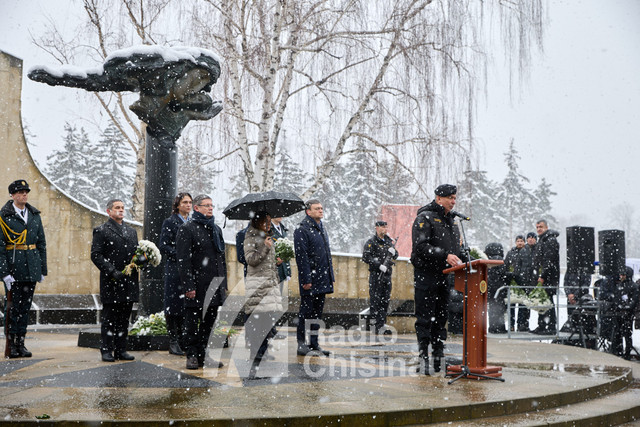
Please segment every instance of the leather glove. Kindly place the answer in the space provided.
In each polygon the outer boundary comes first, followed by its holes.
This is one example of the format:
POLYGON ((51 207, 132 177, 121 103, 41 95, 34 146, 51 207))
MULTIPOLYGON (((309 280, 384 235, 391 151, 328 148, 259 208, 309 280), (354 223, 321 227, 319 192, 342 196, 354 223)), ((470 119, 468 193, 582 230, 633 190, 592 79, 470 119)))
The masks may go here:
POLYGON ((396 252, 395 248, 391 247, 390 248, 389 246, 388 251, 393 257, 396 253, 396 252))
POLYGON ((4 282, 7 288, 7 290, 11 290, 11 286, 15 281, 15 280, 12 275, 8 275, 3 278, 3 282, 4 282))
POLYGON ((384 273, 386 273, 388 270, 388 268, 384 265, 380 265, 379 269, 384 273))
POLYGON ((127 277, 126 276, 126 275, 120 271, 115 271, 112 276, 113 278, 114 279, 120 281, 118 280, 122 280, 127 277))

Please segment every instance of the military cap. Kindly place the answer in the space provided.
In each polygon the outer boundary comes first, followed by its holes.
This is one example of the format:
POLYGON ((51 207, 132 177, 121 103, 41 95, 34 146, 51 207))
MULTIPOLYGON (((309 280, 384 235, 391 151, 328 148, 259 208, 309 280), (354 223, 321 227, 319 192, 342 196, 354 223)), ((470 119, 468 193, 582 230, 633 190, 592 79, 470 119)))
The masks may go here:
POLYGON ((375 226, 386 226, 387 224, 387 222, 385 221, 376 221, 375 224, 375 226))
POLYGON ((447 197, 457 193, 457 188, 455 185, 447 184, 442 184, 436 188, 435 193, 436 196, 445 197, 447 197))
POLYGON ((8 188, 9 192, 9 194, 13 194, 19 192, 17 191, 25 190, 30 193, 30 189, 28 183, 24 180, 16 180, 10 184, 8 188))

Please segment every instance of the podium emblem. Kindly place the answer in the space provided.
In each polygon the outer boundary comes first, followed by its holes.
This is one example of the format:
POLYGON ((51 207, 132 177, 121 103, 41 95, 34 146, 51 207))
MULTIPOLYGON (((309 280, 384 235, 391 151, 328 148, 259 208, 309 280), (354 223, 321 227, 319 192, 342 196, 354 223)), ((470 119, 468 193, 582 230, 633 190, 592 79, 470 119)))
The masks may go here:
POLYGON ((487 282, 484 280, 482 280, 479 284, 479 289, 482 294, 486 293, 487 291, 487 282))

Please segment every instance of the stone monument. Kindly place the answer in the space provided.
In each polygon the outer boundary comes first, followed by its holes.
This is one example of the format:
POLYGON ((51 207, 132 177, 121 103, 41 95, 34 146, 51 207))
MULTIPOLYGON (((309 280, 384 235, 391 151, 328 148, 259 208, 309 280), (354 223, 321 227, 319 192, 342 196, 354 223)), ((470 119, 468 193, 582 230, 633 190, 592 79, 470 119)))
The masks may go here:
MULTIPOLYGON (((109 55, 102 67, 86 70, 71 66, 56 68, 42 66, 32 67, 27 76, 32 80, 55 86, 65 86, 84 89, 88 91, 128 91, 140 93, 139 99, 129 107, 146 125, 145 180, 144 239, 158 243, 163 220, 170 215, 172 202, 177 190, 177 151, 176 142, 185 126, 192 120, 208 120, 216 116, 222 109, 222 102, 211 99, 209 92, 220 76, 220 61, 214 53, 205 49, 189 47, 166 47, 142 45, 116 51, 109 55)), ((147 315, 163 310, 163 273, 160 267, 142 273, 139 313, 147 315)))

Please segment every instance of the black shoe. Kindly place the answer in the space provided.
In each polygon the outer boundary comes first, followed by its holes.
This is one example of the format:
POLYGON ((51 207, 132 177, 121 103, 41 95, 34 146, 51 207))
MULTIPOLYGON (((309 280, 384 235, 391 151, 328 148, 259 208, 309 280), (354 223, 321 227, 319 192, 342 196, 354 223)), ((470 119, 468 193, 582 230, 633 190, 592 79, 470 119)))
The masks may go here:
POLYGON ((434 371, 436 373, 441 371, 441 364, 442 358, 440 357, 434 357, 433 363, 434 371))
POLYGON ((330 351, 322 349, 319 345, 315 347, 308 346, 313 352, 317 352, 325 356, 329 356, 331 353, 330 351))
POLYGON ((135 360, 135 357, 127 352, 125 351, 116 351, 114 354, 114 356, 115 360, 119 360, 130 361, 135 360))
POLYGON ((520 332, 530 332, 528 326, 524 326, 524 325, 522 326, 518 326, 517 331, 520 332))
POLYGON ((179 341, 170 341, 169 348, 169 354, 177 355, 180 356, 184 356, 185 354, 183 350, 181 348, 178 342, 179 341))
POLYGON ((420 362, 416 370, 417 373, 420 373, 426 376, 430 376, 429 369, 429 358, 427 357, 420 357, 420 362))
POLYGON ((20 358, 21 356, 19 351, 19 347, 17 344, 17 336, 13 334, 9 334, 8 339, 9 337, 9 358, 20 358))
POLYGON ((193 370, 198 369, 199 366, 198 359, 196 356, 188 356, 186 362, 186 369, 190 369, 193 370))
POLYGON ((298 344, 297 351, 297 355, 301 356, 305 356, 313 351, 312 350, 309 346, 308 346, 305 344, 298 344))
POLYGON ((223 362, 218 361, 209 357, 205 357, 207 358, 198 359, 198 367, 202 368, 205 364, 205 360, 206 362, 207 367, 212 368, 221 368, 224 366, 223 362))
POLYGON ((24 344, 25 336, 23 335, 19 335, 21 336, 16 336, 17 341, 16 344, 17 349, 20 356, 21 357, 32 357, 32 353, 25 348, 24 344))
POLYGON ((103 363, 104 362, 115 362, 115 359, 113 355, 110 351, 102 351, 101 354, 103 363))

